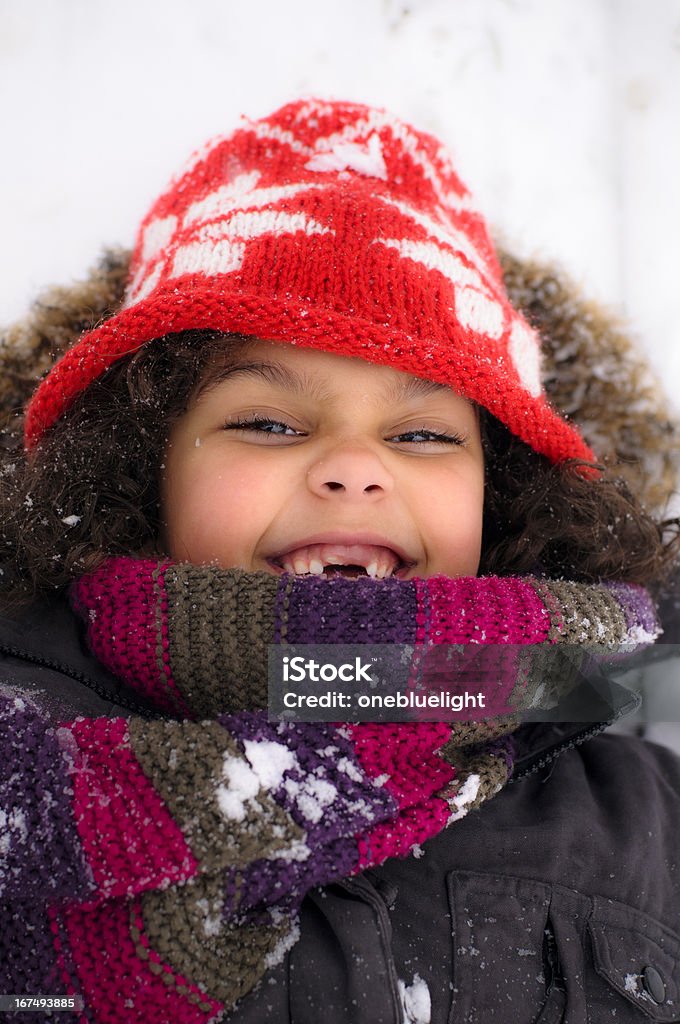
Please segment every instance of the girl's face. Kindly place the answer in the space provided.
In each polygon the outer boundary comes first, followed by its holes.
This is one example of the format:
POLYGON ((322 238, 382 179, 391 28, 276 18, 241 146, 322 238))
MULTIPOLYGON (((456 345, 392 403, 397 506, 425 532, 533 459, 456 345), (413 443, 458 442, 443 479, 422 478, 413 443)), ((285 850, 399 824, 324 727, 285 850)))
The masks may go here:
POLYGON ((476 407, 449 388, 361 360, 257 340, 235 362, 209 376, 197 390, 185 414, 172 429, 165 455, 161 492, 165 549, 174 561, 271 572, 414 577, 476 575, 479 566, 482 530, 484 462, 476 407))

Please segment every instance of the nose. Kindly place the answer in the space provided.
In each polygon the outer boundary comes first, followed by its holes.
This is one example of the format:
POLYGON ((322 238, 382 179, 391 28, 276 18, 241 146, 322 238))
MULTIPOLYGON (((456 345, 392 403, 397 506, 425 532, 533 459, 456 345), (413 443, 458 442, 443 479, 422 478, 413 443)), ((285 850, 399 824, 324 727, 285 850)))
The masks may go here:
POLYGON ((341 500, 350 501, 376 501, 392 491, 394 484, 392 476, 375 453, 359 445, 345 444, 338 446, 312 466, 307 475, 308 486, 313 493, 324 498, 336 497, 341 500))

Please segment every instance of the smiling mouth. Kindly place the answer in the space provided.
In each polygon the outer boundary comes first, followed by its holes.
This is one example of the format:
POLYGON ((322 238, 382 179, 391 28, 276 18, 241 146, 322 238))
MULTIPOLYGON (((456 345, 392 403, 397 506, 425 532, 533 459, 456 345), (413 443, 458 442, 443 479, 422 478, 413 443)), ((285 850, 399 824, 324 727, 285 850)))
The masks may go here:
POLYGON ((400 578, 415 562, 403 560, 395 551, 385 546, 369 544, 316 543, 296 548, 268 560, 269 564, 279 573, 286 572, 296 575, 324 575, 330 577, 338 575, 349 578, 367 577, 377 579, 384 579, 394 576, 400 578))

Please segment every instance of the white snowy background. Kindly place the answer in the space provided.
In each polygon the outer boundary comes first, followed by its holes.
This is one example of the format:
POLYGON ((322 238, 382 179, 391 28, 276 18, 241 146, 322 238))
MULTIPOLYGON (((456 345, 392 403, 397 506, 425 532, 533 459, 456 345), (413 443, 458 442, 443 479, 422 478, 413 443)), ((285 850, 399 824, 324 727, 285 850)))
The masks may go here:
POLYGON ((299 95, 320 95, 377 103, 443 138, 490 219, 520 254, 556 258, 593 296, 626 314, 680 409, 680 304, 677 300, 680 247, 680 0, 221 0, 0 0, 0 208, 2 212, 3 270, 0 280, 0 323, 18 317, 41 285, 82 275, 104 243, 131 244, 135 227, 150 201, 197 144, 234 126, 241 112, 257 118, 299 95))
POLYGON ((680 0, 163 0, 0 0, 0 204, 3 248, 0 281, 0 323, 19 317, 41 286, 82 276, 105 243, 131 244, 135 227, 148 205, 189 153, 209 136, 232 129, 241 113, 256 118, 301 95, 329 96, 378 104, 444 139, 491 222, 518 254, 557 260, 595 298, 626 316, 675 406, 680 411, 680 47, 680 0))

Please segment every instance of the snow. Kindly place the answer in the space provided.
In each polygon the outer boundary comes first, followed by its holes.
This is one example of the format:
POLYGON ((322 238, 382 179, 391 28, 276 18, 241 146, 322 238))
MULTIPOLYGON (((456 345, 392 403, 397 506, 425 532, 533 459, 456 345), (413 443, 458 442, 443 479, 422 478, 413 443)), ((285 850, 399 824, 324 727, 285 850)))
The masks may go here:
POLYGON ((208 900, 204 898, 197 901, 196 905, 203 915, 203 930, 206 937, 216 937, 220 932, 222 924, 221 915, 221 906, 219 904, 212 908, 208 900))
POLYGON ((0 893, 3 893, 7 884, 11 884, 11 876, 8 872, 7 863, 7 856, 17 844, 24 845, 28 837, 28 828, 24 812, 18 808, 12 808, 8 811, 0 807, 0 893))
POLYGON ((69 515, 61 520, 66 526, 72 527, 78 525, 81 521, 81 517, 77 515, 69 515))
POLYGON ((227 818, 242 821, 246 815, 246 804, 256 796, 260 787, 259 780, 251 768, 240 759, 235 757, 226 757, 223 763, 222 773, 227 783, 218 787, 216 791, 216 799, 221 812, 227 818))
POLYGON ((306 860, 310 857, 312 852, 303 840, 295 840, 291 842, 287 848, 276 851, 276 859, 288 862, 302 862, 306 860))
POLYGON ((428 1024, 431 1020, 431 999, 428 987, 425 981, 416 973, 410 986, 406 985, 402 980, 398 978, 398 990, 402 1002, 403 1018, 402 1024, 428 1024))
POLYGON ((312 157, 305 166, 307 169, 319 172, 352 170, 366 176, 387 179, 387 172, 379 136, 374 133, 369 138, 366 145, 351 143, 335 143, 329 152, 322 152, 312 157))
POLYGON ((297 760, 293 752, 286 745, 271 741, 257 741, 245 740, 244 745, 244 751, 263 788, 274 789, 280 785, 285 772, 296 766, 297 760))
POLYGON ((481 780, 478 774, 471 774, 466 780, 454 797, 450 798, 450 803, 455 809, 448 819, 448 824, 461 819, 466 815, 469 809, 469 805, 474 801, 478 793, 481 780))
POLYGON ((327 781, 310 776, 306 776, 301 780, 287 778, 283 786, 307 819, 310 823, 316 823, 322 819, 325 807, 332 803, 338 794, 336 787, 327 781))
POLYGON ((271 741, 251 741, 245 740, 244 745, 247 760, 231 755, 226 755, 223 761, 222 774, 225 784, 218 786, 216 793, 217 803, 224 817, 239 821, 244 820, 247 810, 246 804, 255 798, 261 788, 274 789, 280 785, 284 772, 296 765, 295 755, 284 745, 271 741))
POLYGON ((389 773, 384 773, 377 776, 373 778, 373 783, 376 787, 381 788, 390 780, 391 776, 389 773))
POLYGON ((274 948, 264 957, 264 966, 266 970, 270 969, 281 963, 286 953, 293 947, 300 937, 300 931, 298 922, 294 922, 291 926, 290 930, 281 937, 274 948))
POLYGON ((628 632, 628 640, 633 643, 640 644, 653 643, 659 634, 658 632, 650 632, 640 625, 631 627, 628 632))
POLYGON ((639 993, 639 975, 627 973, 624 978, 624 983, 625 991, 637 996, 639 993))
MULTIPOLYGON (((348 758, 344 756, 338 759, 337 766, 337 770, 345 774, 354 781, 361 782, 364 777, 357 767, 355 763, 348 758)), ((337 748, 330 747, 325 750, 337 751, 337 748)), ((327 752, 323 751, 321 752, 325 754, 327 752)))
POLYGON ((28 831, 24 812, 18 808, 13 808, 8 812, 0 807, 0 853, 4 855, 9 851, 12 840, 24 844, 28 836, 28 831))

